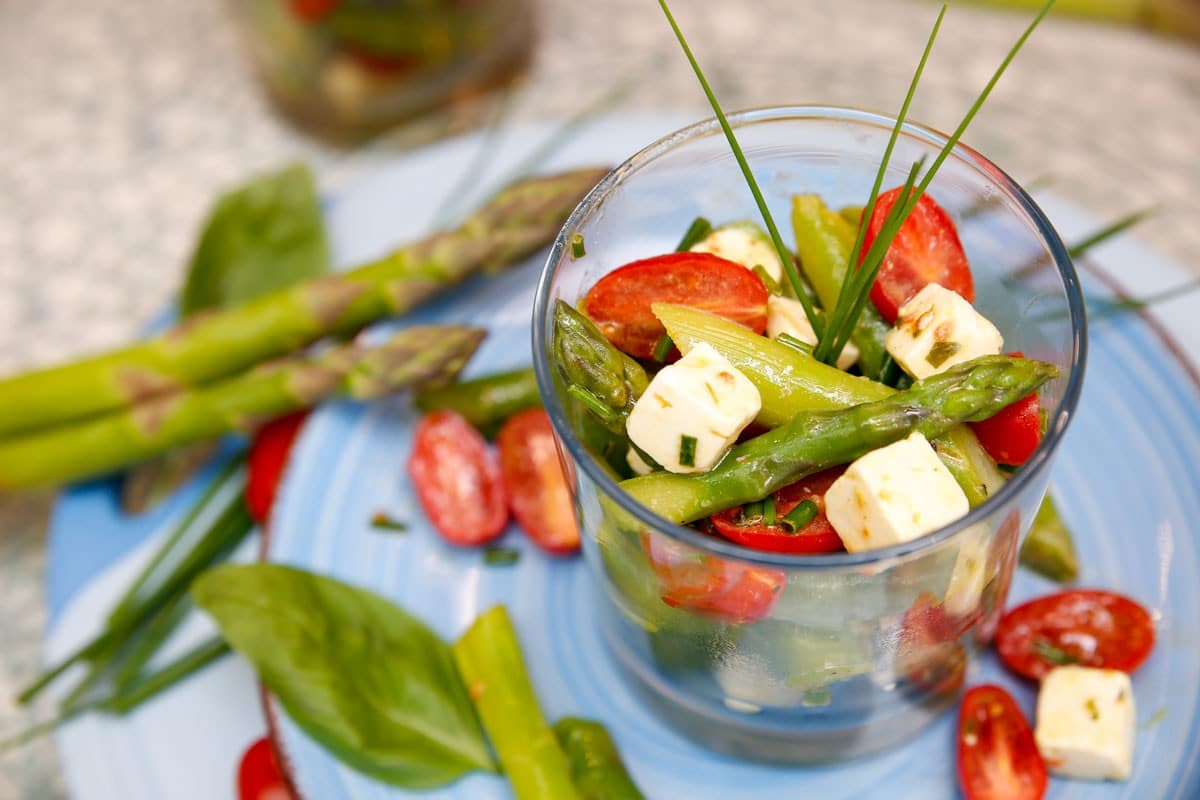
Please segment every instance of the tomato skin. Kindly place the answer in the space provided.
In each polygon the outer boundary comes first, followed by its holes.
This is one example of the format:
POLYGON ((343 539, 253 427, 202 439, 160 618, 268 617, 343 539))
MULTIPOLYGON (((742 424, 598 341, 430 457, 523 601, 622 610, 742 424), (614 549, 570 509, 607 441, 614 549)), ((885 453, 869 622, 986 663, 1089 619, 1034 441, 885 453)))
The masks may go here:
POLYGON ((539 547, 552 554, 564 554, 577 551, 580 546, 580 536, 570 487, 559 457, 552 426, 546 411, 536 408, 520 412, 508 419, 499 432, 497 438, 501 468, 512 512, 522 528, 539 547))
POLYGON ((291 451, 309 412, 298 412, 267 423, 256 432, 248 452, 248 470, 246 490, 246 505, 251 518, 261 525, 267 525, 280 481, 287 466, 291 451))
POLYGON ((408 472, 426 516, 447 542, 457 546, 468 547, 484 544, 500 537, 508 521, 508 499, 498 461, 481 435, 459 414, 445 409, 425 414, 414 430, 413 450, 408 463, 408 472))
POLYGON ((1154 646, 1155 634, 1153 620, 1148 611, 1131 599, 1105 590, 1078 589, 1065 591, 1035 599, 1008 611, 1000 621, 996 639, 999 655, 1009 669, 1027 678, 1039 680, 1058 664, 1038 653, 1036 648, 1041 641, 1063 651, 1076 663, 1084 666, 1133 672, 1148 658, 1154 646))
POLYGON ((967 654, 958 637, 972 621, 963 622, 951 618, 931 592, 921 592, 903 616, 897 653, 897 666, 909 682, 922 691, 933 694, 948 694, 958 691, 965 679, 967 654))
POLYGON ((652 312, 651 305, 656 302, 675 303, 710 312, 743 325, 760 334, 766 329, 766 306, 769 293, 760 277, 736 263, 708 253, 681 252, 668 254, 629 263, 601 278, 591 289, 580 304, 580 308, 617 347, 632 356, 645 359, 652 357, 655 346, 665 333, 665 328, 652 312))
POLYGON ((711 521, 716 531, 726 538, 751 549, 766 552, 809 554, 838 552, 844 549, 840 538, 825 515, 824 496, 830 486, 845 470, 845 466, 839 466, 804 478, 774 493, 777 518, 781 518, 805 500, 812 500, 820 511, 805 528, 794 533, 788 533, 781 526, 760 524, 744 525, 736 524, 743 507, 736 507, 711 516, 711 521))
POLYGON ((239 766, 237 779, 239 800, 292 800, 293 796, 284 781, 278 767, 273 749, 268 739, 262 738, 251 745, 244 754, 239 766))
MULTIPOLYGON (((891 243, 870 293, 871 300, 882 316, 890 323, 894 323, 902 306, 928 284, 936 283, 959 294, 970 302, 974 301, 973 277, 954 224, 948 213, 928 194, 923 194, 891 243)), ((867 228, 862 251, 864 257, 879 234, 886 218, 904 187, 897 187, 880 195, 867 228)))
POLYGON ((999 686, 984 685, 971 688, 963 698, 958 721, 957 755, 960 786, 967 800, 1041 800, 1047 789, 1048 775, 1045 763, 1037 748, 1030 725, 1009 693, 999 686))
POLYGON ((670 606, 698 612, 732 624, 756 622, 770 615, 788 579, 782 571, 720 558, 703 552, 658 533, 647 531, 642 534, 641 541, 658 581, 662 601, 670 606))
POLYGON ((294 15, 307 21, 317 21, 335 10, 342 0, 288 0, 288 4, 294 15))
MULTIPOLYGON (((1043 437, 1039 395, 1035 392, 1003 408, 987 420, 970 424, 981 444, 990 457, 998 463, 1013 466, 1024 464, 1037 448, 1043 437)), ((1014 352, 1007 355, 1023 358, 1022 352, 1014 352)))

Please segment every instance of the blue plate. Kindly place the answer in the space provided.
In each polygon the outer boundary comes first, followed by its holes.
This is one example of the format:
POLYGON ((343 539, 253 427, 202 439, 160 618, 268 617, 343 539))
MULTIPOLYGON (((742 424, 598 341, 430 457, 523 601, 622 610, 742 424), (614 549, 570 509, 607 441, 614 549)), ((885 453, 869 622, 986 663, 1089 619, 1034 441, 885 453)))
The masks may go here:
MULTIPOLYGON (((595 588, 581 561, 542 556, 514 527, 502 542, 523 552, 514 567, 486 567, 479 552, 452 549, 424 522, 405 471, 415 413, 404 399, 369 405, 328 405, 312 418, 298 446, 282 490, 266 552, 268 559, 321 572, 378 591, 420 617, 448 639, 458 636, 482 609, 504 602, 518 627, 533 680, 548 718, 577 713, 607 724, 638 783, 652 800, 800 797, 851 798, 879 795, 926 800, 956 797, 953 720, 944 718, 909 745, 880 757, 829 768, 776 768, 738 761, 700 749, 651 716, 621 680, 591 618, 595 588), (379 510, 410 523, 405 535, 374 530, 368 521, 379 510)), ((1081 585, 1114 588, 1150 606, 1159 624, 1157 651, 1134 678, 1141 727, 1133 779, 1124 785, 1052 781, 1050 798, 1200 798, 1200 577, 1200 488, 1194 466, 1200 459, 1200 383, 1174 345, 1144 316, 1126 315, 1093 324, 1088 378, 1079 414, 1055 465, 1054 494, 1076 535, 1083 569, 1081 585)), ((421 231, 438 199, 435 188, 472 152, 476 140, 468 138, 382 165, 331 197, 326 209, 336 253, 344 264, 359 261, 421 231)), ((529 321, 538 261, 474 283, 404 322, 467 321, 492 331, 467 373, 484 374, 529 363, 529 321)), ((408 798, 488 800, 513 797, 504 779, 478 774, 435 792, 412 793, 385 786, 344 767, 306 737, 278 708, 272 707, 276 738, 296 787, 306 800, 408 798)), ((679 119, 616 118, 598 122, 546 168, 620 159, 679 124, 679 119)), ((51 572, 63 606, 69 576, 81 574, 78 528, 62 526, 109 502, 107 485, 68 495, 57 518, 51 572)), ((1174 282, 1182 271, 1129 242, 1097 252, 1100 265, 1137 264, 1139 293, 1174 282)), ((1034 693, 987 656, 971 666, 970 683, 997 682, 1007 686, 1032 718, 1034 693)), ((206 692, 210 708, 252 702, 252 685, 223 683, 220 694, 201 678, 160 700, 206 692)), ((510 130, 493 161, 495 175, 520 159, 547 130, 536 127, 510 130)), ((82 749, 116 741, 125 730, 118 724, 76 736, 62 752, 69 771, 85 759, 82 749)), ((1193 355, 1200 354, 1195 311, 1172 304, 1162 310, 1193 355)), ((1086 215, 1046 197, 1047 211, 1069 240, 1093 227, 1086 215)), ((1014 601, 1046 593, 1054 586, 1022 570, 1014 587, 1014 601)), ((139 742, 194 726, 194 719, 178 719, 153 730, 139 729, 139 742)), ((102 794, 72 779, 76 797, 156 797, 153 793, 102 794)), ((1085 284, 1097 297, 1110 295, 1108 284, 1085 275, 1085 284)), ((81 636, 52 635, 52 649, 62 651, 81 636)), ((193 760, 177 769, 232 769, 193 760)), ((93 572, 115 555, 107 552, 89 563, 93 572)), ((143 530, 118 537, 118 541, 138 541, 143 530)))

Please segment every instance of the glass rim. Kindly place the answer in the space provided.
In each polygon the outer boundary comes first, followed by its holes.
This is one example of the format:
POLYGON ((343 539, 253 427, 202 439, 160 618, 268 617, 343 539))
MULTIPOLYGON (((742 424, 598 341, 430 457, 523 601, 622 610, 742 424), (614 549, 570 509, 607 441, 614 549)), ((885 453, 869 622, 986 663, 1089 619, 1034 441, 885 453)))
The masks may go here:
MULTIPOLYGON (((1082 289, 1069 252, 1045 214, 1028 193, 999 166, 960 141, 952 150, 949 157, 987 175, 997 186, 997 194, 1017 209, 1033 226, 1049 252, 1066 292, 1072 344, 1067 382, 1059 405, 1040 445, 1014 476, 996 493, 952 523, 905 543, 857 553, 787 554, 758 551, 664 519, 631 498, 585 449, 570 425, 554 388, 548 352, 552 278, 568 247, 568 235, 586 221, 620 183, 656 159, 693 140, 723 132, 716 117, 708 117, 657 139, 617 166, 584 197, 565 222, 542 269, 534 301, 532 333, 533 359, 539 391, 558 438, 574 461, 614 503, 648 529, 665 534, 692 547, 718 556, 767 566, 797 569, 830 569, 865 566, 902 558, 933 548, 965 530, 986 520, 993 510, 1008 503, 1047 468, 1074 415, 1081 393, 1087 354, 1087 320, 1082 289)), ((726 115, 732 128, 776 121, 796 120, 853 122, 890 131, 897 119, 882 113, 849 107, 813 105, 783 105, 751 108, 726 115)), ((933 128, 906 120, 901 134, 940 150, 950 137, 933 128)))

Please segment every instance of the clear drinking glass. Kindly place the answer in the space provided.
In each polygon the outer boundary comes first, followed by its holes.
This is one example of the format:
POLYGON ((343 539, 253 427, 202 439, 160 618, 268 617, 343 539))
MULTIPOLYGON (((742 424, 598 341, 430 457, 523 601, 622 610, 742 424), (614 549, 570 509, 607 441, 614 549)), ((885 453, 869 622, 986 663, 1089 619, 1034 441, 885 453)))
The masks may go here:
MULTIPOLYGON (((906 741, 957 700, 969 656, 992 635, 1016 566, 1017 549, 1045 493, 1051 461, 1079 399, 1085 356, 1085 319, 1077 276, 1060 238, 1032 199, 1000 169, 961 144, 943 166, 929 191, 955 218, 975 276, 977 306, 1005 335, 1005 348, 1058 364, 1062 375, 1041 390, 1049 431, 1037 452, 1003 489, 960 521, 910 543, 866 553, 805 556, 757 552, 665 521, 628 499, 573 426, 551 351, 552 308, 558 298, 574 304, 599 277, 631 260, 670 251, 697 215, 719 222, 759 216, 717 122, 709 119, 661 139, 626 161, 595 188, 569 218, 548 260, 536 300, 533 337, 538 381, 568 466, 573 466, 585 557, 598 586, 595 615, 620 666, 649 705, 694 740, 744 758, 791 763, 825 762, 862 756, 906 741), (737 619, 729 609, 757 603, 759 619, 737 619), (570 239, 582 234, 587 255, 572 259, 570 239)), ((853 109, 780 106, 735 114, 732 123, 775 217, 787 231, 792 193, 818 193, 833 207, 865 202, 894 119, 853 109)), ((909 123, 897 144, 885 188, 901 184, 912 162, 943 147, 943 134, 909 123)))

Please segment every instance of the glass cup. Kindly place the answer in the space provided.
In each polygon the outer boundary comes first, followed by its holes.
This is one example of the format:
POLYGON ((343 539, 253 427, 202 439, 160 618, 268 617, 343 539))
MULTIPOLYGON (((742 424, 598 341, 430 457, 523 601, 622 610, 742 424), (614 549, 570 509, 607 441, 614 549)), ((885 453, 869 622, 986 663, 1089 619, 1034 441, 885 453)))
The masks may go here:
MULTIPOLYGON (((995 495, 954 524, 909 543, 869 552, 803 556, 757 552, 657 517, 622 493, 612 472, 589 450, 586 420, 571 405, 552 357, 552 308, 559 298, 573 304, 603 275, 631 260, 670 251, 697 215, 721 222, 759 217, 756 207, 717 122, 709 119, 667 136, 633 156, 596 186, 567 221, 545 266, 534 313, 533 348, 539 384, 567 466, 572 468, 585 557, 596 584, 596 624, 602 626, 615 661, 647 703, 684 733, 707 746, 745 758, 782 763, 821 763, 863 756, 906 742, 957 700, 969 656, 992 637, 1016 566, 1018 546, 1045 494, 1051 461, 1079 399, 1085 356, 1085 321, 1078 279, 1061 240, 1035 202, 1000 169, 966 146, 956 146, 929 190, 955 219, 976 280, 976 307, 1002 330, 1006 349, 1058 364, 1062 374, 1040 391, 1049 431, 1035 454, 995 495), (586 256, 572 258, 571 239, 584 236, 586 256)), ((894 120, 865 111, 815 107, 777 107, 742 112, 730 118, 776 219, 789 220, 792 193, 818 193, 833 207, 865 202, 894 120)), ((908 123, 899 138, 884 187, 901 185, 911 163, 942 148, 945 135, 908 123)))

